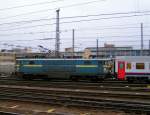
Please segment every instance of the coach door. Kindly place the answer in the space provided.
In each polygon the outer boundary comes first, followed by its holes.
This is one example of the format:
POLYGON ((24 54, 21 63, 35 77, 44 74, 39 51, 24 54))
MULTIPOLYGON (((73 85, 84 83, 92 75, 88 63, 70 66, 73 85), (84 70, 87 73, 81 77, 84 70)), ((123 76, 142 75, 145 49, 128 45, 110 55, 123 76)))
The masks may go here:
POLYGON ((118 61, 118 79, 120 80, 124 80, 125 78, 125 62, 121 61, 118 61))

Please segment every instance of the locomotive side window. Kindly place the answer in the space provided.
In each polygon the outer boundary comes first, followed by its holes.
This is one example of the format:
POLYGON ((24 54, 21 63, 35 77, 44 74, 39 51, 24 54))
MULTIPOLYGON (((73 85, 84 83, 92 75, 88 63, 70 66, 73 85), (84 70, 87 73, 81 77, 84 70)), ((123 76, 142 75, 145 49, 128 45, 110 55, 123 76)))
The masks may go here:
POLYGON ((127 63, 127 69, 130 70, 132 68, 131 63, 127 63))
POLYGON ((34 61, 29 61, 30 66, 31 65, 35 64, 34 61))
POLYGON ((144 63, 136 63, 136 69, 145 69, 145 67, 144 63))
POLYGON ((86 65, 90 65, 91 63, 91 61, 84 61, 85 66, 86 65))

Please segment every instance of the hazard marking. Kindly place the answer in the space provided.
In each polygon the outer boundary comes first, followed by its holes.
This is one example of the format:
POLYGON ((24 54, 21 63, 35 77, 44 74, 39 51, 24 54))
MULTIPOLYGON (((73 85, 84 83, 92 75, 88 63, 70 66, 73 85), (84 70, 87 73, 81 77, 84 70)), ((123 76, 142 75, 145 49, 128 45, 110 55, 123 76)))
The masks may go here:
POLYGON ((150 85, 148 85, 147 88, 150 88, 150 85))
POLYGON ((18 105, 13 106, 8 108, 12 108, 13 109, 18 107, 18 105))
POLYGON ((54 109, 50 109, 46 112, 49 113, 51 113, 56 110, 54 109))
POLYGON ((81 113, 83 114, 79 114, 82 115, 91 115, 88 113, 81 113))

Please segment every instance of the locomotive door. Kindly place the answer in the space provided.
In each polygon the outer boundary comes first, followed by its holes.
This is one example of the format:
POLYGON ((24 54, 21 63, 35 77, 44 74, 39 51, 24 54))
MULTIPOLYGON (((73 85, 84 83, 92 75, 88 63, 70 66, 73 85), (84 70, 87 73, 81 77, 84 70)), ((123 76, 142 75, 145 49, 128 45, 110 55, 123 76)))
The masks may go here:
POLYGON ((118 80, 124 80, 125 78, 125 62, 121 61, 118 61, 118 80))

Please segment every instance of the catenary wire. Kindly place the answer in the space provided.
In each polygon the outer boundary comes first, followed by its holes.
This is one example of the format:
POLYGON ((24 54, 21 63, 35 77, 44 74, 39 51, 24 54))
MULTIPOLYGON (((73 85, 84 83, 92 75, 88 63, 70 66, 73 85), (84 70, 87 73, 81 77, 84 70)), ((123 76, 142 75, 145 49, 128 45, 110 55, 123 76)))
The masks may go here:
MULTIPOLYGON (((102 14, 98 14, 90 15, 92 14, 88 15, 84 15, 80 16, 82 15, 78 16, 80 15, 76 16, 64 17, 59 18, 62 19, 68 19, 83 18, 92 17, 103 16, 118 15, 122 15, 133 14, 137 13, 136 14, 146 13, 150 13, 150 11, 143 11, 139 12, 131 11, 129 12, 124 12, 112 13, 102 14)), ((43 19, 45 18, 42 19, 28 20, 17 21, 4 23, 0 23, 0 25, 14 24, 25 23, 31 23, 35 22, 44 21, 56 20, 56 18, 51 18, 43 19)))
MULTIPOLYGON (((149 16, 150 14, 139 14, 141 15, 133 14, 135 15, 125 16, 111 17, 102 18, 88 19, 79 20, 73 21, 60 22, 60 24, 64 24, 73 23, 86 22, 99 20, 108 19, 114 19, 127 18, 135 17, 140 16, 149 16)), ((18 29, 31 28, 45 26, 51 25, 55 25, 56 23, 47 24, 46 22, 46 24, 42 24, 31 26, 27 26, 15 28, 9 29, 0 30, 1 31, 15 30, 18 29)))
POLYGON ((76 4, 66 5, 54 8, 41 10, 30 12, 19 14, 11 16, 0 18, 1 19, 7 19, 16 17, 20 16, 24 16, 25 15, 39 13, 48 11, 57 10, 58 8, 62 8, 60 9, 64 8, 62 9, 67 8, 79 6, 85 5, 98 2, 103 1, 101 0, 94 0, 96 1, 91 1, 79 3, 76 4))
POLYGON ((47 2, 49 1, 46 2, 42 2, 29 4, 16 6, 4 8, 1 8, 0 11, 10 10, 15 9, 27 7, 32 6, 42 5, 47 4, 59 2, 63 1, 65 0, 55 0, 51 1, 47 2))

